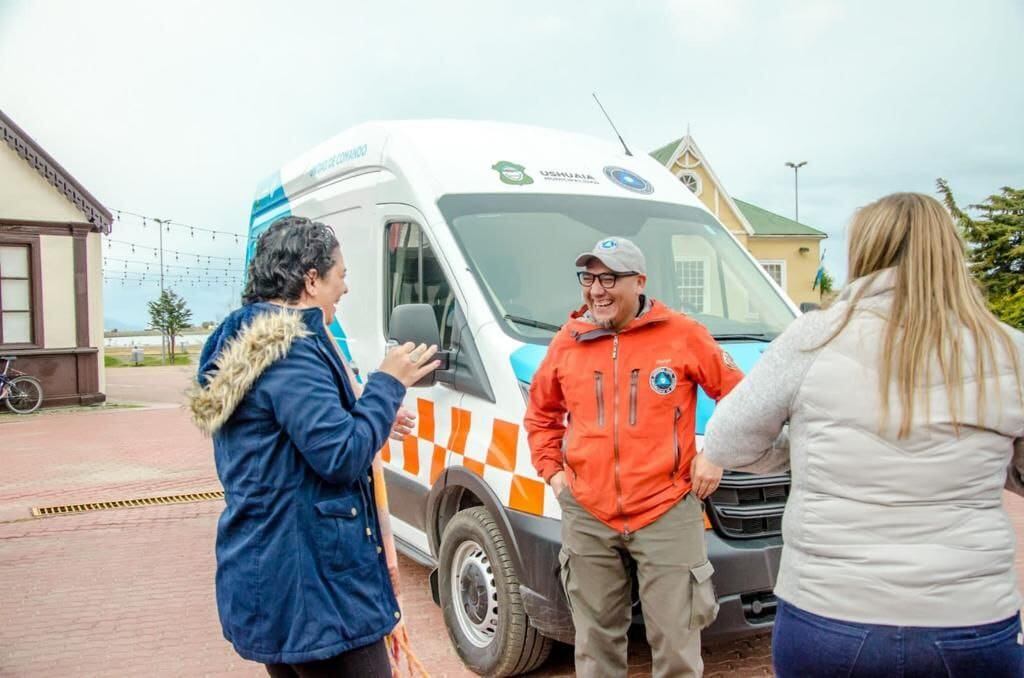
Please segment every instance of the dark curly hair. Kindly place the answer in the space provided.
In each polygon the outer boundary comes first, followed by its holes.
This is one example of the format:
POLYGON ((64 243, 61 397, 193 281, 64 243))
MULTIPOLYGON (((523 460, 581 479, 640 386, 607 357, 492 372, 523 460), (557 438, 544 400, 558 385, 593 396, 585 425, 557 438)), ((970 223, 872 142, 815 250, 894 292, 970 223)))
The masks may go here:
POLYGON ((304 217, 288 216, 276 220, 258 239, 253 257, 248 268, 246 285, 242 297, 242 304, 278 299, 288 302, 295 302, 300 298, 305 286, 305 276, 310 269, 315 269, 322 278, 335 263, 334 252, 339 244, 332 230, 324 224, 304 217))

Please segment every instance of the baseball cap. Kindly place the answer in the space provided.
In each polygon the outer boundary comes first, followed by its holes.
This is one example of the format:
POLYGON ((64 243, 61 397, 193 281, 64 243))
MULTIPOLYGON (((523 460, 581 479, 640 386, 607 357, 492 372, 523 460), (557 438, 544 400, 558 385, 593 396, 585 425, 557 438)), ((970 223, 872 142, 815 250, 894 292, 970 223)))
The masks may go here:
POLYGON ((631 272, 646 275, 645 257, 638 247, 630 240, 618 237, 611 237, 599 240, 590 252, 581 253, 576 259, 575 265, 579 267, 585 267, 595 258, 614 272, 621 273, 631 272))

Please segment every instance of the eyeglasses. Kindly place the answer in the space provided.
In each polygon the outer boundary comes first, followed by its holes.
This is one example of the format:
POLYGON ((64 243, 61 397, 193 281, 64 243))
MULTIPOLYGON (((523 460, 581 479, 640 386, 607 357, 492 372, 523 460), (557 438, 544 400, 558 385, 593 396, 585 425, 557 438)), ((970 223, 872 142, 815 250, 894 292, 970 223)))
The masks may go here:
POLYGON ((619 278, 635 276, 640 274, 634 272, 624 273, 606 273, 596 274, 586 271, 577 271, 577 277, 580 284, 584 287, 591 287, 594 283, 596 279, 604 289, 610 289, 614 287, 619 278))

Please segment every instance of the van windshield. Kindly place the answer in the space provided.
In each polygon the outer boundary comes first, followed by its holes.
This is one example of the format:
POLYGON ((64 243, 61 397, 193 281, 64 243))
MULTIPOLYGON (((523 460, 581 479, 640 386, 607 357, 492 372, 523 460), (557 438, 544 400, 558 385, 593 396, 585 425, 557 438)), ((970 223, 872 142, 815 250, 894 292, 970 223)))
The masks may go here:
POLYGON ((795 315, 741 248, 709 214, 695 207, 637 199, 594 196, 539 194, 466 194, 444 196, 437 203, 506 332, 524 341, 546 344, 571 312, 582 305, 581 289, 576 279, 574 263, 577 254, 591 250, 599 239, 614 235, 629 238, 645 253, 647 268, 646 294, 702 322, 715 337, 775 338, 795 315))

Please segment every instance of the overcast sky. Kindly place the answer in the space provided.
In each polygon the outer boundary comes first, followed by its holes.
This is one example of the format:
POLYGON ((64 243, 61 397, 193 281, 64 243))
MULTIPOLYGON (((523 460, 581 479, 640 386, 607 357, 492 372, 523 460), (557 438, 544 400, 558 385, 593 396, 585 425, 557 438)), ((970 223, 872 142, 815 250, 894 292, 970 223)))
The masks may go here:
MULTIPOLYGON (((255 184, 290 158, 351 125, 373 119, 451 117, 523 122, 608 137, 610 130, 589 96, 597 90, 633 151, 654 149, 690 130, 730 194, 790 217, 793 210, 793 175, 783 162, 807 160, 800 177, 800 220, 828 232, 826 265, 845 280, 845 226, 855 208, 891 191, 934 191, 935 177, 948 178, 962 204, 980 200, 1003 185, 1024 186, 1024 4, 1020 1, 651 0, 646 2, 456 1, 294 2, 63 2, 0 0, 0 106, 107 206, 244 233, 255 184)), ((105 286, 106 317, 121 325, 143 325, 155 287, 124 287, 117 283, 105 286)), ((237 290, 183 290, 199 320, 218 318, 237 302, 237 290)), ((241 250, 223 238, 212 241, 175 230, 164 246, 229 256, 241 250)), ((155 233, 125 222, 114 237, 155 245, 155 233)))

